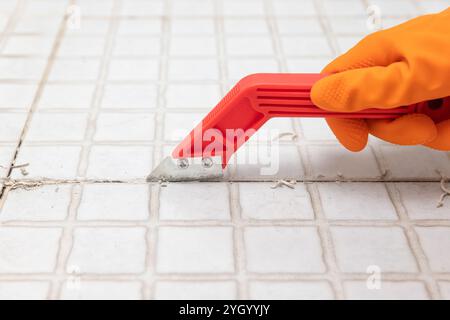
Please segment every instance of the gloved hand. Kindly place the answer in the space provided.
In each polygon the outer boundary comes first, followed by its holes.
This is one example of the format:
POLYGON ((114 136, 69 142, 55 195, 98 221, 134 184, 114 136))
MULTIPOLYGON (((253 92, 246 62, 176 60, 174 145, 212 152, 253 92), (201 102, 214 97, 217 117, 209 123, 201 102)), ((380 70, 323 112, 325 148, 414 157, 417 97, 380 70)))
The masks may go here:
MULTIPOLYGON (((330 63, 322 72, 332 74, 319 81, 313 86, 311 94, 312 100, 317 106, 330 111, 351 112, 369 108, 387 109, 450 96, 450 8, 440 13, 422 16, 392 28, 374 33, 365 38, 350 50, 330 63)), ((422 144, 438 150, 450 150, 450 120, 434 123, 430 117, 420 114, 411 114, 392 120, 327 119, 328 124, 340 142, 350 151, 360 151, 366 146, 369 133, 391 143, 402 145, 417 145, 422 144)))

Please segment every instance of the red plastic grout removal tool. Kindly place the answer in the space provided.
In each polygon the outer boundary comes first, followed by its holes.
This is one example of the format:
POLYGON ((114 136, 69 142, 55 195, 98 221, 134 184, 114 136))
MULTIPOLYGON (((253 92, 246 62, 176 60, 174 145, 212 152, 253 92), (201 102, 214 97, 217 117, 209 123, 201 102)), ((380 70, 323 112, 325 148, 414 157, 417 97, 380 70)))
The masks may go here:
POLYGON ((394 119, 405 114, 420 113, 428 115, 437 122, 450 118, 450 98, 427 101, 407 106, 390 109, 366 109, 362 111, 347 113, 332 112, 321 109, 314 105, 310 98, 310 91, 315 82, 326 76, 322 74, 261 74, 250 75, 240 80, 227 94, 172 152, 172 157, 165 158, 160 164, 148 177, 147 181, 203 181, 220 180, 222 176, 222 169, 225 168, 230 158, 237 150, 243 144, 268 120, 275 117, 309 117, 332 118, 385 119, 394 119))

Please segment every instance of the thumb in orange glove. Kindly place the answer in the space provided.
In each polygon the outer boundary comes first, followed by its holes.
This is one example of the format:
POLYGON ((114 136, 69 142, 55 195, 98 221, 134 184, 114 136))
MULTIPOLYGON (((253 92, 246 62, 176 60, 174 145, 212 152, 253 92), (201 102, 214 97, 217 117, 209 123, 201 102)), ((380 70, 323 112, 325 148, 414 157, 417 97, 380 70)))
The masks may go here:
MULTIPOLYGON (((435 104, 450 104, 450 8, 440 13, 422 16, 392 28, 374 33, 366 37, 353 48, 329 64, 322 72, 332 74, 319 81, 313 86, 311 96, 316 105, 326 110, 344 112, 352 112, 370 108, 388 109, 434 99, 435 104)), ((431 118, 423 114, 411 114, 392 120, 369 120, 328 118, 327 122, 339 141, 350 151, 360 151, 366 146, 369 133, 391 143, 402 145, 423 145, 440 150, 450 150, 450 119, 436 124, 431 118)))

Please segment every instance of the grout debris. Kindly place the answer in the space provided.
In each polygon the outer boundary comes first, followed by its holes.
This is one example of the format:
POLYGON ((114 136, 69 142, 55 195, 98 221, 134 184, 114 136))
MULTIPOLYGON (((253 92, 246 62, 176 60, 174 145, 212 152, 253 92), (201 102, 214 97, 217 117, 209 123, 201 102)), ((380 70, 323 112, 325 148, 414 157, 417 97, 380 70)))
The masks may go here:
POLYGON ((275 137, 274 137, 272 141, 276 141, 281 140, 285 137, 290 137, 291 142, 292 141, 296 141, 298 139, 298 135, 296 133, 290 132, 284 132, 279 134, 275 137))
POLYGON ((450 189, 449 189, 445 186, 446 180, 444 176, 441 180, 440 185, 441 189, 443 192, 441 195, 439 200, 436 206, 438 208, 443 207, 445 198, 450 195, 450 189))
POLYGON ((270 187, 273 189, 280 188, 278 187, 286 186, 292 189, 295 189, 295 184, 298 182, 295 180, 286 180, 280 179, 272 186, 270 187))

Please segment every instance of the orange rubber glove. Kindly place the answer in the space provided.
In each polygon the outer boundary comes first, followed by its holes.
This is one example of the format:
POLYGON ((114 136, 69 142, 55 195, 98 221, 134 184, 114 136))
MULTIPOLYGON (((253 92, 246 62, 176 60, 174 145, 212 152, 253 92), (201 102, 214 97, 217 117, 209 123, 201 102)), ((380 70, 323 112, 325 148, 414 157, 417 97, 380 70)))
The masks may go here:
MULTIPOLYGON (((365 38, 350 50, 330 63, 322 72, 331 74, 316 83, 311 90, 312 101, 318 106, 329 111, 351 112, 369 108, 387 109, 450 96, 450 8, 440 13, 422 16, 392 28, 374 33, 365 38)), ((340 142, 350 151, 360 151, 366 146, 369 133, 391 143, 402 145, 417 145, 422 144, 438 150, 450 150, 450 119, 436 124, 428 116, 420 114, 411 114, 392 120, 327 119, 328 124, 340 142)))

